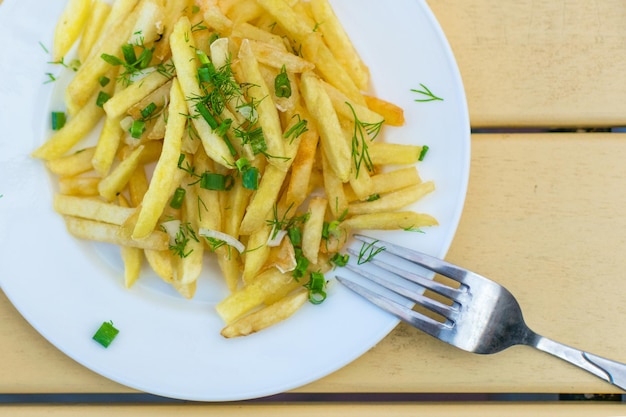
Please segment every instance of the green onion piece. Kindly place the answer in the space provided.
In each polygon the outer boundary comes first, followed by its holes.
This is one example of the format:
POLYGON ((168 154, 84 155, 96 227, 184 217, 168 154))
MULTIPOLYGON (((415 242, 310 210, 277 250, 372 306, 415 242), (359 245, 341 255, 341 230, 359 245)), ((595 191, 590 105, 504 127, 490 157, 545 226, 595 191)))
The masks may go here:
POLYGON ((103 60, 111 65, 116 66, 123 65, 124 63, 121 59, 113 55, 112 55, 104 53, 100 55, 103 60))
POLYGON ((124 58, 124 59, 128 65, 132 65, 136 63, 137 62, 137 58, 135 53, 134 46, 130 44, 125 44, 121 47, 124 58))
POLYGON ((304 276, 309 265, 309 260, 301 254, 296 256, 296 260, 297 264, 295 269, 293 270, 292 275, 294 279, 298 280, 304 276))
POLYGON ((197 72, 199 81, 202 82, 207 82, 207 83, 211 81, 211 76, 208 68, 203 66, 203 67, 198 68, 197 72))
POLYGON ((240 157, 235 163, 236 167, 237 167, 238 171, 242 172, 250 166, 250 163, 248 159, 244 157, 240 157))
POLYGON ((105 87, 110 81, 110 79, 109 78, 105 76, 101 76, 99 79, 99 84, 103 87, 105 87))
POLYGON ((103 322, 101 326, 93 336, 92 338, 106 348, 110 345, 119 332, 119 330, 114 327, 112 321, 107 322, 103 322))
POLYGON ((378 192, 367 197, 366 201, 370 202, 375 201, 381 198, 378 192))
POLYGON ((216 133, 220 136, 225 136, 228 130, 231 127, 233 120, 229 118, 222 121, 216 130, 216 133))
POLYGON ((103 107, 104 104, 109 100, 111 96, 107 93, 103 91, 100 91, 97 97, 96 103, 98 107, 103 107))
POLYGON ((279 74, 275 78, 274 86, 275 88, 275 93, 277 97, 281 97, 288 98, 290 97, 292 93, 290 81, 287 73, 285 65, 283 65, 279 74))
POLYGON ((242 183, 244 188, 252 190, 257 190, 259 186, 259 172, 258 168, 254 167, 250 167, 243 172, 242 177, 242 183))
POLYGON ((196 53, 200 62, 203 66, 207 67, 212 64, 209 58, 205 52, 197 48, 196 53))
POLYGON ((302 234, 300 228, 296 227, 292 227, 287 230, 288 234, 288 238, 289 237, 291 242, 294 247, 299 246, 301 245, 302 241, 302 234))
POLYGON ((267 146, 263 132, 262 128, 260 127, 255 129, 250 132, 248 138, 252 150, 254 155, 265 152, 267 150, 267 146))
POLYGON ((219 125, 217 121, 210 112, 209 110, 204 103, 196 103, 196 108, 200 114, 213 130, 217 129, 219 125))
POLYGON ((145 125, 146 125, 145 121, 141 120, 134 120, 131 126, 129 131, 130 131, 132 137, 136 139, 139 139, 145 130, 145 125))
POLYGON ((336 265, 341 267, 345 266, 348 262, 349 260, 349 256, 348 254, 342 255, 339 253, 337 253, 329 260, 336 265))
POLYGON ((200 187, 206 189, 210 190, 227 191, 233 187, 234 183, 234 178, 230 175, 225 175, 214 173, 206 172, 201 175, 200 183, 200 187))
POLYGON ((153 114, 157 107, 157 105, 153 102, 151 102, 151 103, 141 110, 141 115, 144 119, 149 117, 149 116, 153 114))
POLYGON ((59 130, 65 125, 66 121, 66 116, 64 112, 52 112, 51 115, 51 119, 52 129, 55 130, 59 130))
POLYGON ((322 233, 322 239, 327 240, 329 237, 329 224, 328 222, 324 222, 323 224, 322 233))
POLYGON ((423 160, 429 149, 430 148, 426 145, 424 145, 421 150, 420 154, 418 158, 419 161, 423 161, 423 160))
POLYGON ((321 304, 326 298, 326 293, 324 290, 325 284, 326 282, 323 274, 319 272, 312 272, 310 281, 308 285, 309 291, 309 301, 313 304, 321 304))
POLYGON ((139 64, 139 69, 143 69, 147 68, 152 60, 153 54, 153 49, 144 49, 140 55, 138 60, 139 64))
POLYGON ((175 191, 173 196, 170 202, 170 207, 176 209, 180 209, 182 206, 183 201, 186 194, 186 190, 182 187, 178 187, 175 191))

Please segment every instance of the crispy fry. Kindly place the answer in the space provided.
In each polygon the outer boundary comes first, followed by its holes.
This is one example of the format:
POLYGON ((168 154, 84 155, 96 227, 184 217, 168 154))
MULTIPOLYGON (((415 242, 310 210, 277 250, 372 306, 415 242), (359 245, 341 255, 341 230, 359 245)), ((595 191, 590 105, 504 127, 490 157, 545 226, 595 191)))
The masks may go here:
POLYGON ((380 142, 372 142, 369 147, 369 154, 373 164, 376 165, 409 165, 416 164, 419 160, 422 149, 422 147, 417 145, 408 145, 380 142))
MULTIPOLYGON (((121 256, 125 267, 124 278, 125 287, 130 288, 139 278, 143 261, 143 249, 125 246, 121 246, 121 256)), ((121 207, 129 207, 130 205, 128 201, 121 195, 119 197, 119 203, 121 207)))
POLYGON ((189 114, 192 118, 193 125, 202 141, 205 151, 214 161, 227 167, 233 166, 234 162, 233 158, 224 140, 216 134, 202 117, 198 111, 196 104, 192 98, 197 97, 201 97, 201 93, 197 78, 197 69, 195 47, 191 33, 191 25, 187 17, 182 17, 176 24, 173 32, 170 38, 170 42, 173 54, 172 58, 177 70, 178 77, 184 96, 192 99, 187 100, 189 114))
POLYGON ((91 0, 69 0, 66 5, 64 10, 55 28, 53 50, 53 61, 59 61, 65 57, 74 43, 78 39, 88 17, 91 4, 91 0))
POLYGON ((333 54, 340 64, 348 73, 358 88, 365 91, 369 86, 369 70, 361 58, 337 17, 332 8, 328 0, 311 0, 310 3, 312 14, 316 21, 320 23, 319 27, 324 36, 326 42, 333 54))
POLYGON ((164 141, 161 155, 154 171, 147 193, 143 200, 141 211, 133 233, 133 238, 141 239, 147 236, 154 228, 171 194, 173 185, 176 178, 175 173, 182 146, 182 136, 184 132, 186 120, 186 104, 177 79, 175 79, 171 88, 169 110, 168 127, 164 141))
POLYGON ((109 175, 101 180, 98 186, 99 194, 111 202, 119 192, 125 187, 134 171, 140 163, 140 159, 144 146, 139 146, 123 161, 118 166, 113 169, 109 175))
POLYGON ((97 177, 82 177, 68 177, 59 179, 59 192, 66 195, 85 196, 95 196, 99 195, 98 189, 98 185, 101 179, 97 177))
POLYGON ((315 197, 309 203, 309 217, 304 226, 304 229, 302 235, 302 251, 305 257, 310 260, 313 264, 317 263, 319 248, 322 238, 322 234, 326 208, 328 202, 325 198, 315 197))
POLYGON ((269 163, 284 171, 288 170, 291 160, 283 159, 285 155, 284 142, 280 120, 275 106, 271 99, 271 95, 260 71, 258 63, 250 45, 250 41, 244 40, 241 45, 239 52, 240 63, 242 71, 242 75, 251 85, 248 90, 248 94, 253 103, 257 103, 258 121, 263 131, 267 148, 267 154, 271 156, 269 163))
POLYGON ((369 202, 363 202, 353 203, 349 205, 349 214, 353 215, 358 214, 363 214, 392 211, 400 209, 418 200, 434 190, 434 182, 428 181, 399 190, 382 196, 377 200, 369 202))
POLYGON ((216 305, 216 310, 220 316, 228 325, 249 311, 262 304, 264 300, 278 290, 294 281, 291 275, 282 273, 275 269, 270 269, 260 275, 252 282, 248 284, 241 289, 233 293, 216 305))
POLYGON ((310 72, 307 72, 302 75, 302 95, 320 134, 322 149, 331 167, 339 179, 343 182, 349 181, 351 168, 351 151, 345 138, 335 111, 332 106, 330 99, 326 93, 318 77, 310 72))
POLYGON ((134 209, 104 202, 99 199, 88 198, 55 194, 53 202, 53 207, 59 214, 83 218, 116 225, 121 225, 133 214, 134 209))
POLYGON ((428 226, 434 226, 438 224, 437 220, 430 215, 408 211, 402 212, 379 212, 368 214, 355 215, 343 221, 341 226, 351 229, 367 229, 386 230, 401 229, 410 230, 417 229, 428 226))
POLYGON ((83 32, 80 41, 78 51, 78 56, 81 62, 85 61, 90 53, 93 46, 100 34, 103 28, 105 22, 112 9, 111 5, 105 1, 101 0, 94 0, 91 6, 88 17, 85 23, 83 32))
POLYGON ((267 216, 274 205, 276 205, 278 196, 284 180, 286 176, 286 172, 269 164, 266 169, 258 189, 250 203, 241 224, 240 230, 240 234, 244 235, 248 235, 254 232, 264 225, 267 216))
POLYGON ((248 335, 266 328, 286 319, 294 314, 308 300, 308 295, 306 291, 300 291, 290 296, 283 298, 279 301, 240 319, 224 328, 221 332, 222 336, 229 338, 248 335))
POLYGON ((47 161, 46 165, 51 172, 59 176, 64 177, 72 176, 91 171, 93 167, 91 160, 95 152, 95 147, 90 147, 78 151, 72 154, 60 158, 47 161))
POLYGON ((114 244, 120 246, 127 246, 153 250, 167 250, 169 246, 169 237, 165 232, 155 231, 145 239, 137 241, 120 236, 118 232, 120 226, 68 216, 65 218, 68 231, 74 236, 81 239, 91 240, 114 244))

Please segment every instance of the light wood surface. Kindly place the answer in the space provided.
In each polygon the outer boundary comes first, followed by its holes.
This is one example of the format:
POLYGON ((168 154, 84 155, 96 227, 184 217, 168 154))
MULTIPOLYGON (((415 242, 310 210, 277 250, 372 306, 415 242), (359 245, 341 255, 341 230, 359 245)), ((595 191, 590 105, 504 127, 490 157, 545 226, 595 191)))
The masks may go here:
POLYGON ((622 0, 585 1, 481 0, 427 0, 444 30, 454 52, 465 84, 472 126, 505 126, 510 127, 535 126, 613 126, 626 124, 626 81, 624 44, 626 37, 626 9, 622 0))
MULTIPOLYGON (((494 133, 473 135, 470 184, 463 216, 447 259, 492 278, 507 286, 520 301, 527 323, 539 334, 626 363, 626 336, 619 325, 626 315, 624 270, 626 266, 626 216, 622 215, 626 206, 626 133, 550 133, 494 133)), ((626 4, 619 0, 552 2, 522 0, 428 0, 452 46, 464 80, 473 127, 553 128, 566 126, 603 127, 626 125, 626 24, 626 4)), ((294 391, 298 393, 487 393, 491 392, 530 393, 618 393, 618 390, 569 365, 530 348, 515 347, 496 355, 480 356, 459 351, 401 324, 384 341, 353 363, 327 377, 294 391)), ((135 392, 88 371, 62 354, 31 328, 0 292, 0 393, 130 393, 135 392)), ((507 415, 602 416, 626 414, 613 404, 474 404, 470 407, 459 404, 299 404, 262 404, 143 406, 115 406, 117 415, 159 415, 176 411, 185 415, 250 415, 391 415, 507 415)), ((110 415, 113 409, 94 406, 45 406, 49 415, 110 415)), ((0 407, 0 411, 17 416, 39 415, 43 406, 0 407)))

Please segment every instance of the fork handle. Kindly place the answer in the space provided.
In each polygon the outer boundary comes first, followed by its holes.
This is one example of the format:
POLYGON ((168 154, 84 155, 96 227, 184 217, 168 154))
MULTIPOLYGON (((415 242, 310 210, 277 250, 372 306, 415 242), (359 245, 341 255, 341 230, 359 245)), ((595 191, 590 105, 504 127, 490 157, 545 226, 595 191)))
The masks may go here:
POLYGON ((535 348, 560 358, 585 370, 610 383, 626 391, 626 364, 607 359, 593 354, 576 349, 542 336, 538 336, 534 344, 535 348))

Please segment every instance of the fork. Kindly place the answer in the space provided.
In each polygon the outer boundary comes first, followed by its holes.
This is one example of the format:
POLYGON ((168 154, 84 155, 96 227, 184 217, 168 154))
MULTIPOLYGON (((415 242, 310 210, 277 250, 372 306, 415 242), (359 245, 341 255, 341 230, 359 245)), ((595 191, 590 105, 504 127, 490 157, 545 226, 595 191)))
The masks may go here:
MULTIPOLYGON (((351 279, 335 276, 346 287, 402 320, 434 337, 466 351, 481 354, 497 353, 513 345, 525 345, 533 347, 571 363, 626 391, 626 365, 570 347, 535 333, 525 324, 519 304, 512 294, 504 287, 480 275, 432 256, 356 233, 355 238, 371 251, 370 255, 382 252, 383 256, 371 256, 367 263, 381 269, 380 273, 349 263, 345 267, 360 276, 401 296, 383 295, 384 290, 371 285, 362 285, 351 279), (461 284, 456 288, 430 279, 418 274, 416 265, 451 279, 461 284), (412 302, 439 315, 439 320, 411 309, 412 302), (448 303, 438 301, 425 295, 425 288, 448 299, 448 303)), ((355 256, 364 256, 349 247, 348 252, 355 256)))

